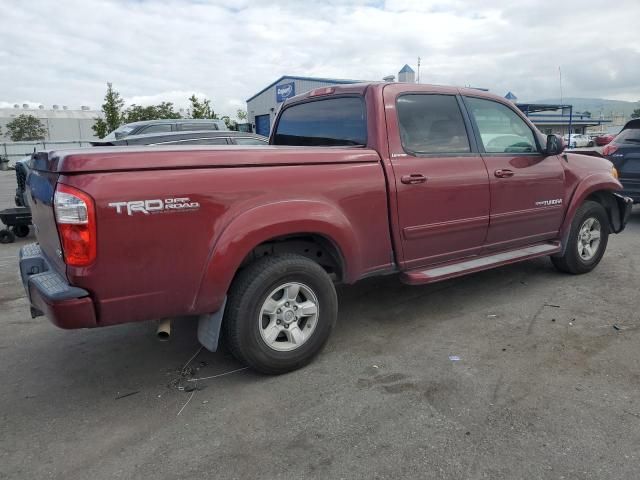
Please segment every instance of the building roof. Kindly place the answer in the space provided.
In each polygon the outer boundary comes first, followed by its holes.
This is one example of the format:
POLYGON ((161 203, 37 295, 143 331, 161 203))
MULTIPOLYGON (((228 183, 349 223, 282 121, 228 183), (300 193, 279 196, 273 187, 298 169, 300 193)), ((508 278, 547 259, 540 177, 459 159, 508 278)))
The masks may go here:
POLYGON ((593 118, 582 113, 574 112, 572 105, 564 104, 531 104, 517 103, 516 105, 535 125, 561 125, 568 126, 569 124, 577 126, 591 126, 602 125, 613 121, 610 119, 603 119, 593 118), (569 109, 569 113, 564 112, 569 109))
POLYGON ((517 100, 517 97, 510 91, 505 95, 505 99, 510 100, 517 100))
POLYGON ((360 83, 363 81, 359 80, 340 79, 322 78, 310 77, 296 76, 284 75, 273 82, 246 100, 247 103, 252 100, 269 89, 283 80, 291 80, 312 81, 329 83, 338 84, 345 84, 360 83))
POLYGON ((532 113, 547 111, 553 111, 565 109, 572 109, 572 105, 566 104, 535 104, 521 103, 517 103, 516 106, 522 111, 527 114, 532 113))
POLYGON ((413 69, 407 64, 406 63, 399 72, 400 73, 415 73, 413 69))
POLYGON ((93 120, 97 117, 102 117, 102 112, 94 110, 49 109, 1 108, 0 109, 0 118, 13 118, 22 115, 31 115, 43 119, 65 118, 70 119, 89 119, 93 120))

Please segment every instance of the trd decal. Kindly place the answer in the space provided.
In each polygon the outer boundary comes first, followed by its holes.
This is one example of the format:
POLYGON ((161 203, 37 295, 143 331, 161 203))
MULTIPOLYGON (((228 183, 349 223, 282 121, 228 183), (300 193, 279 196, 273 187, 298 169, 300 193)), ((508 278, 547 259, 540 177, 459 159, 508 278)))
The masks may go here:
POLYGON ((127 213, 130 217, 135 213, 141 213, 147 215, 155 213, 178 211, 188 211, 198 209, 201 205, 197 202, 192 201, 187 196, 180 198, 155 199, 147 200, 142 200, 115 202, 109 203, 108 206, 116 209, 117 214, 127 213))
POLYGON ((553 199, 549 200, 544 200, 535 202, 535 205, 539 207, 542 206, 547 206, 562 205, 563 201, 562 199, 553 199))

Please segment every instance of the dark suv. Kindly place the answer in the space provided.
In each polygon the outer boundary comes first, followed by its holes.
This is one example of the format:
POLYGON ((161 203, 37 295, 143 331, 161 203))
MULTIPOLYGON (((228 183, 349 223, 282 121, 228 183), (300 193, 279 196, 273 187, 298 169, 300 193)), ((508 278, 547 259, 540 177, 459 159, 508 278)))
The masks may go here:
POLYGON ((620 133, 607 145, 603 148, 603 155, 612 162, 618 171, 620 181, 624 188, 624 193, 633 199, 635 203, 640 203, 640 119, 629 120, 620 133))
MULTIPOLYGON (((175 132, 135 135, 131 135, 121 139, 108 140, 106 137, 100 140, 92 141, 91 145, 96 147, 105 146, 123 146, 144 145, 148 146, 161 145, 242 145, 246 146, 257 145, 268 145, 269 138, 260 135, 244 132, 203 130, 205 131, 175 132)), ((17 206, 27 206, 25 195, 25 186, 28 173, 28 162, 31 157, 29 156, 17 162, 15 167, 17 184, 15 202, 17 206)))
POLYGON ((132 135, 164 133, 186 131, 200 131, 204 130, 213 131, 224 131, 229 130, 223 120, 203 119, 157 119, 159 120, 140 121, 122 125, 104 137, 103 140, 117 140, 132 135))
POLYGON ((204 131, 174 132, 162 134, 153 134, 131 135, 121 139, 108 139, 106 138, 90 142, 92 146, 121 146, 144 145, 150 146, 161 145, 268 145, 268 138, 260 135, 250 133, 233 131, 228 130, 226 131, 204 131))

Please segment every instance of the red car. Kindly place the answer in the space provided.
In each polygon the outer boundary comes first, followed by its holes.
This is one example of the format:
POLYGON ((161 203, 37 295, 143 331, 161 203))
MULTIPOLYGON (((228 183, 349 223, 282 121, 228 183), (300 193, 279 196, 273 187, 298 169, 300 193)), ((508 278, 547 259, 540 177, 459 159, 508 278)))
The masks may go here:
POLYGON ((604 134, 606 135, 601 135, 594 138, 595 142, 597 146, 603 146, 608 144, 614 139, 616 135, 610 134, 604 134))
POLYGON ((336 282, 350 284, 366 277, 396 273, 406 284, 425 284, 537 257, 549 256, 560 271, 578 274, 594 269, 605 253, 608 235, 623 230, 631 209, 631 200, 616 193, 622 188, 609 160, 565 152, 558 136, 543 136, 511 102, 479 90, 400 83, 375 83, 321 88, 287 100, 276 118, 269 146, 232 146, 108 147, 34 154, 27 189, 38 243, 23 247, 20 254, 20 270, 34 316, 45 314, 62 328, 86 328, 190 315, 199 317, 198 338, 209 350, 216 350, 220 334, 236 358, 263 373, 282 373, 305 365, 323 348, 337 320, 336 282))

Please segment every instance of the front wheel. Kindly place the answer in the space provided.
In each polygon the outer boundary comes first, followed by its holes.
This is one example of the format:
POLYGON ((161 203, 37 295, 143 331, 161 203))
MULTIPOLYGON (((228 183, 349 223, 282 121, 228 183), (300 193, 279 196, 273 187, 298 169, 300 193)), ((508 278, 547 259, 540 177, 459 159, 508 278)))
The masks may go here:
POLYGON ((235 357, 255 370, 268 374, 279 374, 294 370, 307 364, 319 353, 328 339, 337 319, 337 297, 332 280, 320 265, 302 256, 291 254, 282 254, 263 258, 249 265, 238 274, 230 289, 223 325, 226 343, 235 357))
POLYGON ((579 207, 573 219, 564 254, 552 257, 552 262, 557 269, 564 272, 575 274, 581 274, 593 270, 598 264, 604 255, 608 241, 609 231, 608 215, 602 205, 593 201, 587 201, 579 207))

